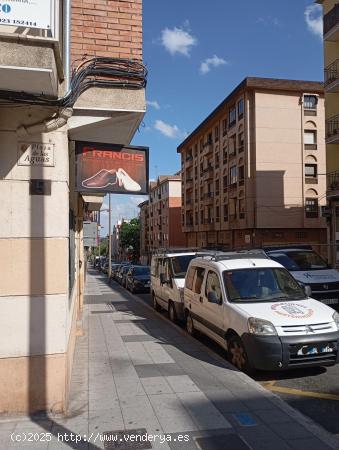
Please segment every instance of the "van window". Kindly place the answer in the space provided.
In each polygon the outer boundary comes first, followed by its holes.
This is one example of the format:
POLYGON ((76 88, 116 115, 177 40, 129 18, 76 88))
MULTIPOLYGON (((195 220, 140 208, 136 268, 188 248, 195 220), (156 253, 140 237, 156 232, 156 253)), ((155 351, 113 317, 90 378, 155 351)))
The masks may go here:
POLYGON ((151 275, 155 277, 159 277, 159 272, 160 274, 159 267, 162 263, 162 259, 158 258, 153 258, 151 264, 151 275))
POLYGON ((193 291, 198 294, 200 294, 205 272, 205 269, 203 268, 197 267, 196 270, 195 277, 193 285, 193 291))
POLYGON ((179 256, 171 257, 173 276, 176 278, 184 278, 186 274, 190 261, 196 256, 194 255, 177 255, 179 256))
POLYGON ((186 280, 186 288, 189 288, 187 289, 192 290, 193 286, 193 281, 195 273, 195 267, 191 267, 188 271, 187 273, 186 280))
POLYGON ((311 270, 321 270, 328 269, 329 267, 325 260, 322 259, 318 254, 313 251, 306 251, 294 251, 268 252, 269 257, 283 265, 286 269, 290 271, 311 270))
POLYGON ((207 298, 209 293, 209 292, 214 291, 217 295, 218 301, 220 302, 222 298, 220 283, 218 275, 214 272, 210 271, 207 276, 205 294, 207 298))

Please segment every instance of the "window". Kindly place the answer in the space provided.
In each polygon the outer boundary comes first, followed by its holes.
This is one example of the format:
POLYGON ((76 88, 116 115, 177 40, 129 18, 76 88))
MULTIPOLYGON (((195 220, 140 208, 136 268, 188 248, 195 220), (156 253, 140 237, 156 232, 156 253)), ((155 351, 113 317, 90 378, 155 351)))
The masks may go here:
POLYGON ((304 133, 304 141, 305 149, 307 149, 312 150, 312 149, 316 150, 317 148, 317 132, 314 130, 305 130, 304 133))
POLYGON ((304 95, 304 109, 308 109, 315 110, 317 107, 318 100, 316 95, 304 95))
POLYGON ((224 222, 227 222, 228 220, 228 206, 226 203, 224 206, 224 222))
POLYGON ((186 278, 186 285, 185 287, 190 290, 192 290, 193 286, 194 275, 195 273, 195 269, 196 268, 192 267, 188 270, 186 278))
POLYGON ((318 199, 316 198, 306 198, 305 203, 305 207, 306 217, 309 218, 318 218, 319 214, 318 207, 318 199))
POLYGON ((205 294, 208 299, 209 292, 214 292, 216 295, 217 302, 220 304, 222 301, 222 297, 220 283, 218 275, 215 272, 209 271, 206 279, 206 283, 205 294))
POLYGON ((216 208, 216 222, 219 222, 220 218, 220 209, 218 205, 216 208))
POLYGON ((215 195, 219 195, 219 180, 218 178, 215 182, 215 195))
POLYGON ((197 267, 196 270, 193 285, 193 291, 198 294, 200 294, 205 272, 205 269, 197 267))
POLYGON ((211 144, 212 142, 212 133, 209 133, 207 139, 207 144, 211 144))
POLYGON ((228 178, 226 174, 223 178, 223 189, 225 193, 227 191, 228 183, 228 178))
POLYGON ((242 152, 244 149, 244 132, 240 132, 238 135, 238 144, 239 152, 242 152))
POLYGON ((237 168, 236 166, 232 166, 230 169, 230 185, 238 183, 237 182, 237 168))
POLYGON ((200 212, 200 224, 203 224, 204 216, 204 212, 202 209, 200 212))
POLYGON ((229 114, 229 127, 232 127, 236 122, 236 108, 234 105, 231 109, 230 107, 229 114))
POLYGON ((305 164, 305 176, 308 177, 317 178, 317 164, 305 164))
POLYGON ((214 135, 215 141, 218 141, 219 139, 219 126, 216 126, 214 131, 214 135))
POLYGON ((241 219, 245 218, 245 200, 243 199, 239 199, 239 218, 241 219))
POLYGON ((241 119, 243 117, 244 113, 244 101, 242 98, 238 103, 238 119, 241 119))
POLYGON ((222 132, 224 137, 227 133, 227 119, 225 119, 227 118, 223 119, 222 124, 222 129, 223 131, 222 132))
POLYGON ((243 182, 245 177, 245 173, 244 166, 240 166, 239 169, 239 181, 242 182, 243 182))
POLYGON ((236 153, 236 136, 234 133, 234 135, 230 137, 229 145, 230 149, 230 156, 235 155, 236 153))

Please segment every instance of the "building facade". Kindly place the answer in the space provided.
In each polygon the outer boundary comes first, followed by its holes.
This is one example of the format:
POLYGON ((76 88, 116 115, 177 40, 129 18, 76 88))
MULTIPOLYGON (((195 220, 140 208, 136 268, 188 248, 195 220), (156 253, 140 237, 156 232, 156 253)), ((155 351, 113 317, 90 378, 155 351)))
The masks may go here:
MULTIPOLYGON (((3 205, 0 232, 0 264, 1 270, 0 301, 0 413, 48 411, 61 412, 66 410, 76 335, 81 329, 84 282, 83 218, 90 212, 99 209, 104 195, 84 195, 76 189, 75 141, 87 141, 129 144, 145 113, 145 71, 142 65, 142 9, 141 0, 114 1, 102 0, 96 5, 80 0, 72 3, 68 0, 46 0, 45 19, 50 11, 49 22, 41 22, 40 11, 36 9, 37 20, 22 27, 0 24, 0 137, 3 144, 0 149, 0 199, 3 205), (128 88, 131 71, 135 74, 137 82, 132 89, 128 88)), ((37 8, 32 3, 28 8, 37 8)))
POLYGON ((327 196, 329 208, 329 238, 330 260, 333 265, 339 267, 339 181, 339 4, 334 0, 320 0, 317 2, 323 5, 324 19, 324 47, 325 87, 325 94, 326 136, 327 184, 327 196))
POLYGON ((149 233, 149 228, 150 226, 149 221, 150 217, 149 204, 150 204, 148 199, 138 205, 140 209, 140 259, 141 263, 145 265, 149 263, 150 248, 149 233))
POLYGON ((145 201, 138 206, 141 208, 141 228, 142 232, 141 241, 144 245, 143 251, 145 256, 147 245, 148 257, 148 263, 152 253, 160 249, 172 249, 185 246, 185 237, 181 225, 181 175, 160 175, 156 182, 150 182, 150 191, 148 205, 145 201))
POLYGON ((191 247, 219 247, 225 249, 246 248, 272 244, 301 243, 314 244, 319 251, 326 255, 326 223, 320 216, 319 207, 325 204, 326 180, 325 174, 324 103, 323 87, 321 83, 257 78, 246 78, 185 140, 178 148, 182 162, 182 184, 183 190, 182 223, 187 245, 191 247))

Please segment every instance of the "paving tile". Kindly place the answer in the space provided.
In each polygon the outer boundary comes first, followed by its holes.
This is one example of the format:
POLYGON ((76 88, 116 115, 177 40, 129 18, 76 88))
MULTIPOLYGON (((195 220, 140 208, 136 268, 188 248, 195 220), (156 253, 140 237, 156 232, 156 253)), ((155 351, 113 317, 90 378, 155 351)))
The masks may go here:
POLYGON ((191 379, 189 376, 185 375, 181 375, 179 376, 167 376, 166 379, 169 384, 174 392, 176 393, 189 392, 194 392, 201 391, 191 379))
POLYGON ((230 424, 220 412, 214 406, 205 395, 201 392, 188 392, 176 394, 178 397, 188 411, 200 430, 209 429, 217 429, 219 428, 224 429, 231 428, 230 424))
POLYGON ((315 437, 313 438, 307 438, 291 440, 292 439, 287 439, 287 443, 294 449, 298 450, 300 449, 315 450, 330 450, 331 447, 328 446, 324 443, 315 437))
POLYGON ((170 394, 174 393, 165 377, 151 377, 149 378, 142 378, 141 382, 142 382, 143 387, 147 394, 170 394))
POLYGON ((291 422, 279 423, 275 423, 269 424, 270 428, 278 435, 283 438, 296 439, 309 438, 310 434, 308 430, 298 423, 290 421, 291 422))
POLYGON ((165 433, 181 432, 198 430, 197 424, 193 421, 192 417, 175 394, 161 394, 159 395, 150 395, 149 398, 158 419, 165 433))

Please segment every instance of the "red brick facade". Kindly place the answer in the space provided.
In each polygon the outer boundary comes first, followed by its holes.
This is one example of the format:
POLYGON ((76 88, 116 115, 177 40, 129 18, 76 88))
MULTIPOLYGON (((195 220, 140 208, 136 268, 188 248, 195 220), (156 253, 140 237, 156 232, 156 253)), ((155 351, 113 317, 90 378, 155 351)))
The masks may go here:
POLYGON ((88 57, 97 56, 133 59, 142 60, 142 0, 97 0, 94 2, 91 0, 72 0, 72 7, 71 30, 71 62, 83 58, 84 54, 88 57))

